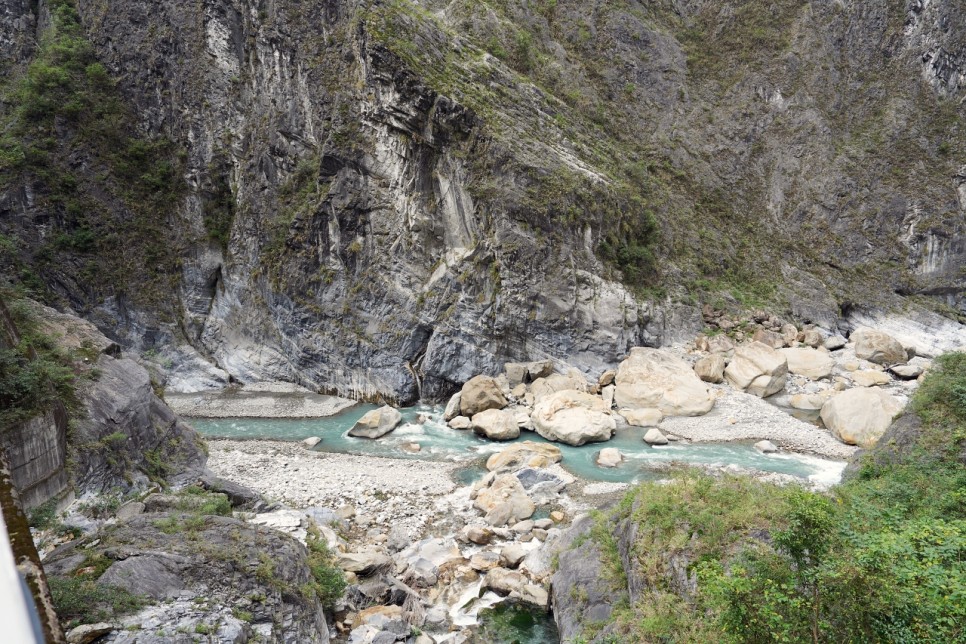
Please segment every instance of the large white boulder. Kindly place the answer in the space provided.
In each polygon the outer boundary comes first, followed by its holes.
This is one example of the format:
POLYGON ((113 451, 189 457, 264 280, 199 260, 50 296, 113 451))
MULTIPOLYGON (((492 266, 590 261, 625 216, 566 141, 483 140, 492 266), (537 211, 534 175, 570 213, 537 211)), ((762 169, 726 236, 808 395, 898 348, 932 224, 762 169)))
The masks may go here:
POLYGON ((489 471, 502 470, 508 470, 513 471, 527 467, 534 468, 547 467, 562 460, 562 454, 559 447, 545 443, 539 443, 531 441, 522 441, 510 445, 499 452, 491 455, 486 462, 486 466, 489 471))
POLYGON ((551 394, 537 403, 531 416, 535 431, 545 438, 577 446, 590 442, 608 441, 616 428, 616 422, 607 412, 602 399, 587 393, 574 390, 565 390, 551 394))
POLYGON ((669 416, 696 416, 710 412, 715 402, 707 386, 701 381, 687 362, 665 351, 651 348, 634 347, 627 359, 621 362, 616 378, 615 401, 619 407, 634 408, 655 408, 669 416))
POLYGON ((816 380, 828 377, 831 373, 835 363, 834 359, 827 353, 813 348, 801 347, 780 349, 780 353, 786 358, 788 369, 791 373, 804 376, 816 380))
POLYGON ((880 365, 903 364, 908 361, 907 353, 901 344, 891 336, 883 332, 867 328, 860 328, 851 335, 850 339, 855 342, 855 353, 857 357, 880 365))
POLYGON ((823 405, 820 416, 826 426, 837 438, 845 443, 865 448, 873 446, 903 409, 902 403, 894 397, 876 387, 849 389, 831 398, 823 405))
POLYGON ((475 433, 483 435, 492 440, 511 440, 520 436, 520 429, 514 413, 498 409, 489 409, 476 414, 471 419, 473 429, 475 433))
POLYGON ((532 393, 536 402, 560 391, 575 390, 582 392, 587 392, 589 388, 589 384, 582 374, 573 370, 568 374, 553 374, 534 380, 530 387, 532 393))
POLYGON ((718 383, 722 382, 726 362, 723 356, 719 354, 713 354, 701 358, 694 364, 694 370, 696 374, 702 381, 712 383, 718 383))
POLYGON ((760 397, 766 397, 782 390, 787 379, 788 367, 786 358, 782 353, 760 342, 751 342, 736 349, 734 357, 725 370, 725 377, 734 387, 760 397))
POLYGON ((490 409, 503 409, 508 403, 497 380, 487 376, 479 375, 472 378, 464 384, 460 393, 460 415, 471 417, 480 412, 490 409))
POLYGON ((361 417, 348 432, 349 436, 373 439, 379 438, 395 429, 401 421, 402 417, 399 411, 389 406, 384 406, 374 410, 370 411, 361 417))

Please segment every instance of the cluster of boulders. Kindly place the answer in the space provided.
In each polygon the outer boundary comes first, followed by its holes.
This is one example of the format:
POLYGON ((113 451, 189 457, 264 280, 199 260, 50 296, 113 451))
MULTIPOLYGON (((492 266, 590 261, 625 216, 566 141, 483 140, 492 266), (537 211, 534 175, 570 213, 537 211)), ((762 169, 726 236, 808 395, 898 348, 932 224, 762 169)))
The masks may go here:
MULTIPOLYGON (((490 456, 486 464, 489 473, 470 488, 471 508, 452 533, 411 541, 404 531, 377 526, 367 528, 350 543, 340 537, 357 529, 353 510, 344 508, 326 517, 313 517, 323 524, 320 529, 351 585, 336 613, 336 628, 347 632, 351 644, 405 641, 432 642, 427 636, 413 637, 419 631, 444 632, 475 624, 479 598, 492 592, 491 604, 504 598, 547 609, 551 557, 544 543, 558 535, 567 515, 557 508, 561 491, 574 479, 553 465, 561 461, 561 450, 551 444, 522 441, 490 456), (545 518, 533 518, 539 507, 546 508, 545 518)), ((451 641, 468 641, 470 630, 451 641)))

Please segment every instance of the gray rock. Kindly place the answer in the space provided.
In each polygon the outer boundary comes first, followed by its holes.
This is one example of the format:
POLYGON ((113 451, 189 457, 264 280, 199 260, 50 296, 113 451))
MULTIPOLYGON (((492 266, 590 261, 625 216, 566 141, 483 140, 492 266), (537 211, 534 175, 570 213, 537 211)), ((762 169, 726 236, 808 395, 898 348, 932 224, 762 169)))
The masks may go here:
POLYGON ((913 380, 918 378, 923 372, 923 368, 919 365, 907 364, 902 365, 894 365, 889 368, 889 371, 898 377, 903 380, 913 380))
POLYGON ((846 346, 847 342, 848 342, 846 338, 842 336, 837 334, 830 337, 825 340, 824 344, 825 348, 831 351, 838 350, 846 346))
POLYGON ((129 501, 120 506, 116 512, 115 515, 118 521, 123 521, 143 513, 146 507, 145 504, 137 501, 129 501))
POLYGON ((241 508, 246 509, 253 508, 258 502, 262 500, 260 495, 252 489, 237 483, 221 478, 209 475, 205 475, 200 480, 203 487, 212 492, 226 494, 233 508, 241 508))
POLYGON ((323 441, 320 437, 315 436, 304 439, 301 443, 310 449, 314 447, 323 441))
POLYGON ((770 441, 766 440, 763 440, 755 443, 754 447, 759 451, 766 454, 775 453, 780 452, 779 448, 770 441))
POLYGON ((90 644, 98 639, 114 630, 114 626, 108 623, 100 623, 80 625, 67 632, 66 636, 68 644, 90 644))

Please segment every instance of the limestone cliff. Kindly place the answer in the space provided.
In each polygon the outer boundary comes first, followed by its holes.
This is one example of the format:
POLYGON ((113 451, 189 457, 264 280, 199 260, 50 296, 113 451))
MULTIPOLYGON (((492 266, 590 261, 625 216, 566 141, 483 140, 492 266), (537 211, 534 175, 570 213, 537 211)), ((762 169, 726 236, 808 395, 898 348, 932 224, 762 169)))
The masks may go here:
POLYGON ((342 394, 402 402, 443 395, 476 373, 496 371, 504 361, 553 357, 589 371, 616 361, 631 346, 669 342, 700 327, 700 301, 720 298, 740 306, 764 305, 802 319, 831 323, 855 308, 897 308, 924 301, 963 314, 966 194, 963 169, 964 13, 956 3, 712 2, 369 2, 48 0, 38 4, 0 0, 0 46, 10 73, 4 136, 17 144, 0 164, 0 226, 3 272, 84 314, 121 345, 154 355, 173 389, 205 388, 236 380, 283 379, 342 394))

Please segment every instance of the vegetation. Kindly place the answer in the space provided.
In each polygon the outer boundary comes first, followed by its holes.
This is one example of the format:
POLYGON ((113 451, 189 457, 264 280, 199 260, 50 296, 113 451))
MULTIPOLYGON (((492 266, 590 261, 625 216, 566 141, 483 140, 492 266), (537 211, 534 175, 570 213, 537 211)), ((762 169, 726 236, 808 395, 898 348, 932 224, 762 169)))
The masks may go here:
POLYGON ((723 641, 744 642, 954 642, 966 638, 966 354, 956 353, 941 357, 912 400, 912 408, 923 422, 913 446, 901 449, 887 443, 888 459, 873 450, 856 475, 826 494, 809 492, 795 486, 778 487, 741 477, 714 478, 692 470, 681 470, 670 485, 641 484, 610 515, 602 515, 588 537, 600 543, 606 569, 616 588, 625 589, 624 575, 642 575, 646 587, 636 605, 618 604, 614 614, 616 632, 627 639, 644 642, 723 641), (614 525, 629 517, 639 526, 632 554, 633 570, 624 570, 621 557, 615 555, 614 525), (696 582, 696 591, 683 586, 671 567, 687 560, 688 577, 696 582))
MULTIPOLYGON (((15 249, 34 272, 47 276, 66 272, 96 293, 117 289, 140 301, 156 301, 164 297, 177 270, 177 255, 171 252, 172 236, 170 221, 173 208, 183 191, 181 152, 166 139, 138 136, 135 119, 123 102, 105 67, 98 61, 84 33, 73 0, 53 0, 47 4, 52 20, 42 36, 37 54, 20 77, 14 76, 3 90, 5 107, 0 112, 0 190, 17 181, 30 181, 40 190, 38 207, 54 232, 46 240, 20 241, 38 246, 15 249), (64 262, 65 254, 77 257, 77 262, 64 262), (86 159, 79 168, 73 157, 86 159)), ((212 236, 223 237, 224 217, 213 212, 212 236)), ((216 191, 213 202, 220 204, 224 196, 216 191)))
POLYGON ((344 594, 347 584, 341 568, 336 564, 325 539, 317 527, 313 524, 309 529, 306 538, 306 543, 309 555, 308 562, 313 578, 305 594, 314 594, 326 610, 332 610, 337 602, 344 594))
POLYGON ((79 566, 74 574, 68 577, 49 577, 48 581, 54 606, 62 625, 68 628, 80 624, 109 621, 136 612, 151 602, 148 598, 135 595, 124 589, 109 585, 98 584, 97 581, 114 561, 102 555, 91 555, 79 566))

